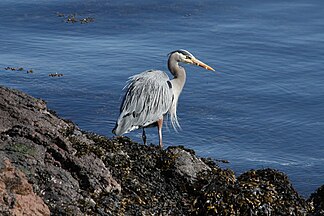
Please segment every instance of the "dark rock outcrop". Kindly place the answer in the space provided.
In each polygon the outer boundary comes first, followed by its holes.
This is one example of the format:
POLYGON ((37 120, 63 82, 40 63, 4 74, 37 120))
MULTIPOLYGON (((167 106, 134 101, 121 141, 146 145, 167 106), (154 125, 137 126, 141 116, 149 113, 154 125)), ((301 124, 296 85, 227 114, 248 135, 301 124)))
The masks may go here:
POLYGON ((316 190, 316 192, 312 193, 308 201, 309 201, 314 208, 313 214, 311 215, 321 216, 319 215, 324 215, 324 185, 321 186, 321 187, 316 190))
MULTIPOLYGON (((252 170, 236 177, 231 169, 221 169, 212 159, 198 158, 193 151, 182 147, 172 147, 162 150, 156 146, 146 146, 135 143, 126 137, 118 137, 111 139, 82 131, 72 122, 59 118, 55 113, 47 109, 45 101, 34 98, 16 90, 0 87, 0 169, 6 169, 9 160, 12 166, 25 177, 33 188, 28 190, 25 195, 33 194, 44 201, 44 209, 48 208, 52 215, 302 215, 315 214, 320 215, 323 210, 323 189, 320 189, 307 201, 297 194, 285 174, 272 169, 252 170)), ((8 187, 0 178, 0 214, 5 211, 11 215, 15 205, 14 192, 2 189, 8 187)), ((31 206, 33 212, 44 211, 46 215, 46 210, 36 210, 31 206)))
POLYGON ((0 87, 0 161, 7 157, 11 163, 25 174, 32 185, 35 192, 41 196, 52 212, 59 213, 67 213, 75 215, 82 214, 85 200, 91 203, 90 193, 111 193, 120 191, 120 186, 111 175, 110 171, 104 164, 95 154, 91 153, 80 156, 75 149, 69 139, 79 140, 90 145, 94 142, 88 139, 73 123, 61 119, 47 109, 44 101, 36 99, 18 91, 0 87))

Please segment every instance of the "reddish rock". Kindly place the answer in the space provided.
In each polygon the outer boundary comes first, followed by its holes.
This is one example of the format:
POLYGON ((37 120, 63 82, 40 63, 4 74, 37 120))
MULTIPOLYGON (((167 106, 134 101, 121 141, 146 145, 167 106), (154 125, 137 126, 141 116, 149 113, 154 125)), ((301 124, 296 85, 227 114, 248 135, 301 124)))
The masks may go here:
POLYGON ((28 181, 26 177, 22 172, 11 165, 10 161, 7 159, 3 161, 3 167, 0 168, 0 214, 18 215, 43 216, 50 215, 50 211, 48 207, 41 198, 34 193, 32 185, 28 181))

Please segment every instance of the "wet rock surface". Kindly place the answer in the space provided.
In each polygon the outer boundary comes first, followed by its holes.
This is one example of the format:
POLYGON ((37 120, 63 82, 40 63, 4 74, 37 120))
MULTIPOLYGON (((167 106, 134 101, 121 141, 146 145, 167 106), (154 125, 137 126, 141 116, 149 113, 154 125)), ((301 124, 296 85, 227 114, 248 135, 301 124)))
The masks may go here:
MULTIPOLYGON (((307 201, 295 191, 286 175, 273 169, 251 170, 237 177, 232 170, 220 168, 214 160, 197 157, 194 151, 180 146, 172 147, 162 150, 157 146, 146 146, 135 143, 126 137, 118 137, 111 139, 98 135, 82 131, 72 122, 59 118, 54 112, 47 109, 45 101, 37 99, 16 90, 0 87, 0 169, 5 169, 8 163, 23 176, 27 179, 32 188, 26 190, 25 196, 33 193, 37 197, 42 199, 45 210, 47 206, 52 215, 323 215, 323 187, 318 189, 307 201)), ((5 212, 9 215, 14 214, 8 210, 13 206, 7 191, 0 177, 0 213, 5 212)))

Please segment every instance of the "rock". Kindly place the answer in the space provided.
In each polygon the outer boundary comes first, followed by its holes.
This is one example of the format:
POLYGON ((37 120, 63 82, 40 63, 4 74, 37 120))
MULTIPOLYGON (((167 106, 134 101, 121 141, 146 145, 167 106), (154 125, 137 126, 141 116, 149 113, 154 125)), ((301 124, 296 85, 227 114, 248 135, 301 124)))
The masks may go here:
POLYGON ((210 171, 211 169, 208 165, 203 162, 200 158, 196 157, 194 151, 186 149, 183 147, 169 147, 165 153, 167 156, 164 160, 169 163, 170 167, 172 163, 172 172, 181 176, 188 182, 192 184, 193 182, 197 180, 197 177, 198 173, 205 171, 210 171), (168 158, 167 160, 165 159, 168 158))
POLYGON ((44 101, 15 90, 0 87, 0 169, 7 171, 0 173, 0 213, 4 215, 20 214, 22 209, 15 210, 18 205, 23 206, 23 210, 34 215, 41 214, 48 215, 47 207, 52 215, 309 215, 321 215, 323 211, 323 186, 307 201, 296 192, 285 174, 273 169, 251 170, 239 176, 235 176, 233 170, 220 168, 215 160, 197 157, 194 151, 181 146, 168 148, 164 150, 155 145, 147 146, 132 142, 128 137, 116 137, 112 139, 94 134, 82 131, 72 122, 60 118, 52 111, 48 110, 44 101), (16 174, 15 181, 4 181, 2 176, 7 172, 16 174), (30 196, 29 200, 33 200, 37 205, 30 205, 23 197, 30 196))
POLYGON ((52 112, 46 108, 46 103, 42 100, 36 99, 18 91, 0 87, 0 157, 2 161, 5 157, 14 162, 15 166, 25 173, 29 181, 33 184, 34 190, 38 195, 42 197, 53 213, 59 214, 68 212, 72 214, 83 214, 84 203, 83 200, 91 198, 90 193, 106 192, 107 193, 120 191, 120 186, 112 176, 109 170, 104 164, 102 160, 91 153, 81 156, 76 155, 76 151, 69 139, 79 140, 90 145, 94 142, 86 138, 83 134, 73 123, 59 118, 52 112))
POLYGON ((316 192, 312 193, 308 201, 313 205, 314 210, 312 215, 317 216, 324 215, 324 185, 321 186, 321 187, 316 190, 316 192))
POLYGON ((43 216, 50 215, 50 210, 40 197, 36 195, 33 191, 32 185, 28 183, 26 176, 20 171, 13 167, 8 159, 4 159, 6 160, 0 161, 0 215, 22 215, 39 216, 43 216))
POLYGON ((210 179, 208 183, 201 188, 202 192, 196 201, 197 203, 198 214, 203 215, 306 215, 311 211, 311 207, 293 188, 286 175, 278 171, 271 169, 265 169, 261 170, 252 170, 244 173, 235 180, 233 173, 229 171, 225 174, 223 170, 219 170, 215 172, 216 175, 210 179))

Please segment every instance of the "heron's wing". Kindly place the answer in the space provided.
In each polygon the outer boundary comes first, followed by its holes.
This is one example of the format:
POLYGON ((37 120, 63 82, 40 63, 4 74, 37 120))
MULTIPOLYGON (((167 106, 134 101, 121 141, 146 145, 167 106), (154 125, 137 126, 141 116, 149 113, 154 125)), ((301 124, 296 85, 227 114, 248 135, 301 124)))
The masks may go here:
POLYGON ((171 83, 167 74, 162 71, 154 70, 149 70, 136 75, 131 77, 128 83, 125 87, 127 90, 120 108, 120 115, 116 123, 115 129, 113 131, 116 135, 120 135, 141 127, 144 127, 154 123, 167 113, 172 103, 173 95, 171 83))

